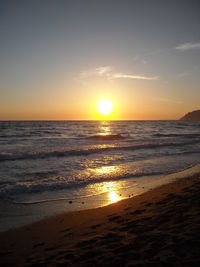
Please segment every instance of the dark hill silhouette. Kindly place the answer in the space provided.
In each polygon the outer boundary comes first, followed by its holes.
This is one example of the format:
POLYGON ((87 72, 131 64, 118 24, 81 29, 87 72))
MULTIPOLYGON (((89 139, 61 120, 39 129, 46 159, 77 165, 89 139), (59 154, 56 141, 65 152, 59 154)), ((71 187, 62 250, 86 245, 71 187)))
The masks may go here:
POLYGON ((185 115, 180 119, 182 120, 186 120, 195 121, 200 120, 200 110, 196 110, 191 112, 190 112, 185 115))

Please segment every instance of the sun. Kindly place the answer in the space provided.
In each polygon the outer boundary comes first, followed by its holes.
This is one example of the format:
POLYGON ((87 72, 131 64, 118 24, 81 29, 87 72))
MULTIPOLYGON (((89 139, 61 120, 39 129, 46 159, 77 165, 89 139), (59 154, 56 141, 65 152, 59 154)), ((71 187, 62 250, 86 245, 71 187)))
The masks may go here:
POLYGON ((104 99, 100 100, 97 104, 97 108, 98 112, 102 115, 105 115, 106 116, 111 114, 113 110, 113 105, 111 101, 106 99, 104 99))

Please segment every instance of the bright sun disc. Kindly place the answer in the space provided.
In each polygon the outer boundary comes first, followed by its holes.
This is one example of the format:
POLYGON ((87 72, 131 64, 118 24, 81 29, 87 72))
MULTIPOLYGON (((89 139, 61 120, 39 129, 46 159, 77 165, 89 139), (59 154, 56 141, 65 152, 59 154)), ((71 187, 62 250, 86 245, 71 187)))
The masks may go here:
POLYGON ((111 114, 111 113, 113 109, 113 105, 111 101, 110 100, 102 99, 104 100, 100 100, 97 105, 98 112, 102 115, 107 115, 111 114))

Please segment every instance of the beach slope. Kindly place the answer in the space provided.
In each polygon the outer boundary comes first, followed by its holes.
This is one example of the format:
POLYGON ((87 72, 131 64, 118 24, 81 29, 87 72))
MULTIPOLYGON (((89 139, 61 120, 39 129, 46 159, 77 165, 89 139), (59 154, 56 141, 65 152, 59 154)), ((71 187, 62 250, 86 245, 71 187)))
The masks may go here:
POLYGON ((149 191, 139 196, 125 200, 119 202, 106 207, 69 213, 49 218, 25 227, 0 234, 0 266, 191 266, 200 264, 200 256, 199 252, 200 244, 200 181, 199 174, 189 178, 184 178, 171 183, 149 191))

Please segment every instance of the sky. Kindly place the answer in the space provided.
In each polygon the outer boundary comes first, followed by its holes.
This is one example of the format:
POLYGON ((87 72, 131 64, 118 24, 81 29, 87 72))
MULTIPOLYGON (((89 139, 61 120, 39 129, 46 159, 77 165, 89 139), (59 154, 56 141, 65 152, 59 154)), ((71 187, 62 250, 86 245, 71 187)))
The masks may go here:
POLYGON ((143 120, 178 119, 188 112, 200 108, 200 0, 105 0, 23 0, 0 0, 0 120, 83 120, 100 118, 95 107, 100 99, 108 99, 113 102, 114 109, 109 118, 114 119, 143 120))

